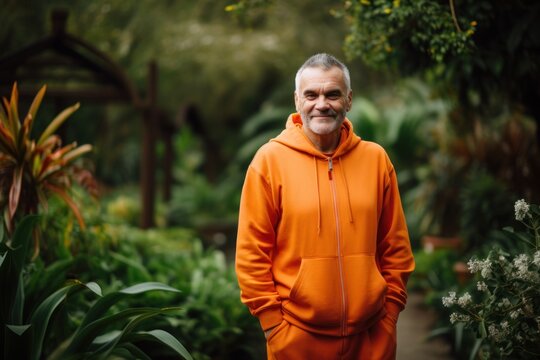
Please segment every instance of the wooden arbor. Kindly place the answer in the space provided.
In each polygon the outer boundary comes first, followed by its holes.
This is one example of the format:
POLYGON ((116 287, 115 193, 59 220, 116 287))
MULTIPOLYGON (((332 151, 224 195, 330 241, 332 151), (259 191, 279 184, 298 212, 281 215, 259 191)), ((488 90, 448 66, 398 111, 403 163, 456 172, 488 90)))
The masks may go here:
MULTIPOLYGON (((154 227, 156 158, 155 147, 160 128, 160 115, 157 103, 157 66, 155 62, 149 62, 146 97, 141 99, 132 83, 121 68, 105 54, 83 40, 66 33, 65 28, 68 12, 56 10, 52 15, 52 34, 6 57, 0 58, 0 94, 9 94, 12 84, 17 80, 21 99, 32 99, 43 83, 48 83, 47 98, 57 102, 88 100, 92 102, 105 104, 118 103, 130 104, 142 114, 143 131, 141 165, 141 193, 142 203, 140 224, 142 228, 154 227)), ((170 179, 165 179, 166 186, 170 186, 170 179)), ((169 170, 165 168, 165 175, 171 174, 169 170)), ((170 189, 165 189, 166 194, 170 193, 170 189)), ((170 159, 170 154, 166 154, 166 159, 170 159)))

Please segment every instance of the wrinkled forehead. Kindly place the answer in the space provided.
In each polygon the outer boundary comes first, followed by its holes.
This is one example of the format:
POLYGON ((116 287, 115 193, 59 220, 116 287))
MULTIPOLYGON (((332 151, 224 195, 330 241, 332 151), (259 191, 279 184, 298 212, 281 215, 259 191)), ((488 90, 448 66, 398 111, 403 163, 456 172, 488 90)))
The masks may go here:
POLYGON ((301 72, 299 79, 299 91, 302 92, 307 89, 324 87, 325 88, 336 88, 346 92, 347 87, 343 71, 337 67, 333 67, 326 69, 322 67, 307 67, 301 72))

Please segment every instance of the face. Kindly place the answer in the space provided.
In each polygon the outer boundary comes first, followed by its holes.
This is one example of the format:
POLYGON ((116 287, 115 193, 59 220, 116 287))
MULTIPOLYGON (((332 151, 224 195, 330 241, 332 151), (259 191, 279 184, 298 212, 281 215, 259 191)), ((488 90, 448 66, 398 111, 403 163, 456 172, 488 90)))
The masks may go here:
POLYGON ((337 67, 333 67, 328 70, 316 67, 311 68, 306 68, 302 73, 300 79, 299 88, 295 92, 295 99, 296 109, 300 114, 302 118, 304 130, 320 136, 328 135, 339 131, 347 112, 350 110, 352 102, 352 91, 348 90, 344 79, 343 72, 337 67))

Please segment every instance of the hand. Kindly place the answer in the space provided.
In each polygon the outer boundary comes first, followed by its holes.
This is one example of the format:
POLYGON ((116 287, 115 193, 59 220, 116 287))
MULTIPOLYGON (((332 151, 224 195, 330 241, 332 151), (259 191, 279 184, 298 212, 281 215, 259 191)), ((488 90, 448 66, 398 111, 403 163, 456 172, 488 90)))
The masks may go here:
POLYGON ((268 339, 268 338, 272 332, 277 326, 275 326, 273 327, 268 329, 264 331, 265 338, 268 339))

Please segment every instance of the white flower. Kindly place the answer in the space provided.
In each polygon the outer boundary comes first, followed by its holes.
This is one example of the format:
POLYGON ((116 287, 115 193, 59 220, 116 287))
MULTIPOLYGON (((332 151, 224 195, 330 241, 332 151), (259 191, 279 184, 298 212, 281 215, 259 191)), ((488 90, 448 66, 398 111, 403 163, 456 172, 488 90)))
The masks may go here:
POLYGON ((538 250, 534 253, 534 257, 532 262, 537 266, 540 267, 540 250, 538 250))
POLYGON ((526 203, 524 199, 517 200, 514 206, 515 210, 515 219, 522 222, 529 213, 529 204, 526 203))
POLYGON ((443 306, 448 307, 450 307, 456 303, 456 292, 452 292, 454 291, 450 292, 448 297, 444 297, 442 298, 443 306))
POLYGON ((529 259, 527 255, 525 254, 521 254, 514 258, 513 265, 517 272, 516 273, 516 277, 522 279, 526 279, 528 276, 528 271, 529 259))
POLYGON ((516 310, 510 312, 510 318, 513 319, 517 319, 522 312, 521 308, 516 310))
POLYGON ((502 301, 497 304, 499 308, 507 308, 511 306, 512 305, 509 299, 507 298, 503 298, 502 301))
POLYGON ((505 320, 505 322, 501 323, 501 328, 499 329, 496 325, 492 324, 488 327, 488 332, 490 337, 496 342, 501 342, 505 340, 505 338, 509 333, 509 329, 510 329, 508 324, 505 320))
POLYGON ((475 259, 470 259, 467 264, 470 272, 473 274, 479 271, 481 267, 481 263, 479 260, 475 259))
POLYGON ((472 302, 472 298, 471 296, 467 291, 465 294, 460 297, 457 301, 460 306, 464 307, 471 303, 472 302))
POLYGON ((457 322, 467 322, 471 319, 469 315, 467 315, 456 313, 455 312, 450 315, 450 322, 453 324, 457 322))
POLYGON ((488 287, 486 283, 482 281, 478 281, 480 282, 477 282, 477 289, 480 291, 487 291, 488 289, 488 287))
POLYGON ((481 272, 481 276, 484 278, 489 278, 491 275, 492 270, 491 269, 492 264, 490 260, 488 259, 487 259, 482 262, 481 272))
POLYGON ((479 272, 480 272, 482 277, 486 278, 490 277, 492 271, 491 266, 492 268, 492 264, 489 258, 483 260, 474 259, 470 259, 468 263, 468 267, 471 273, 473 274, 479 272))

